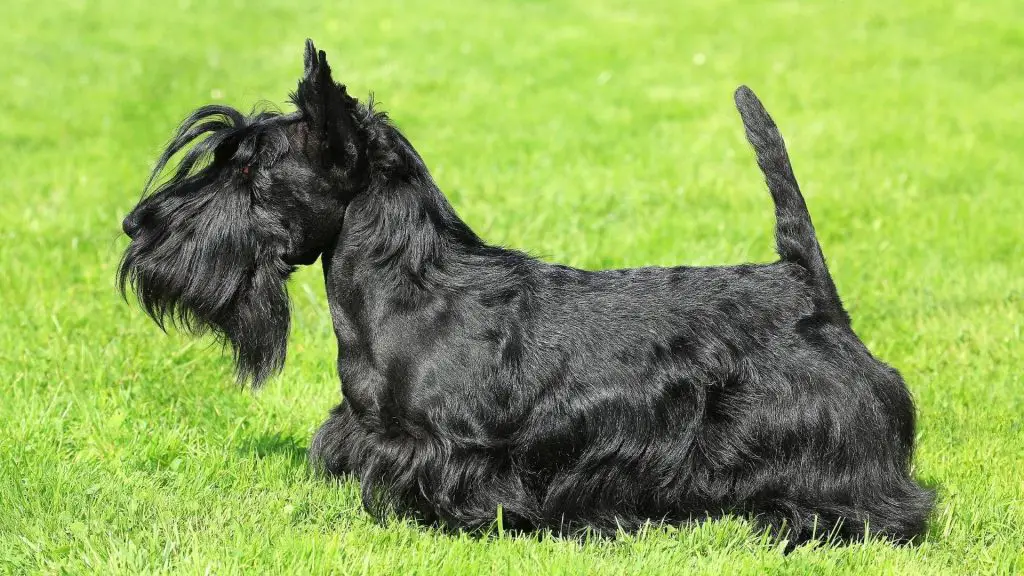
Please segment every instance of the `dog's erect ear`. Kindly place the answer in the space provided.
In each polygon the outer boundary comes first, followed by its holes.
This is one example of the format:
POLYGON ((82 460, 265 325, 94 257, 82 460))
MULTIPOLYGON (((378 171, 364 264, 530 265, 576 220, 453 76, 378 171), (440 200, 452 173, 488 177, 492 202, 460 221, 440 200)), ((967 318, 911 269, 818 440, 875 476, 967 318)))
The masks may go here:
POLYGON ((304 57, 304 79, 308 79, 314 75, 318 61, 318 54, 312 39, 306 39, 304 57))
POLYGON ((317 51, 312 41, 307 39, 304 57, 304 74, 292 99, 308 122, 310 136, 316 152, 325 166, 334 165, 339 167, 352 166, 358 154, 356 144, 358 140, 357 127, 354 114, 358 111, 358 101, 347 94, 346 87, 334 81, 324 51, 317 51))

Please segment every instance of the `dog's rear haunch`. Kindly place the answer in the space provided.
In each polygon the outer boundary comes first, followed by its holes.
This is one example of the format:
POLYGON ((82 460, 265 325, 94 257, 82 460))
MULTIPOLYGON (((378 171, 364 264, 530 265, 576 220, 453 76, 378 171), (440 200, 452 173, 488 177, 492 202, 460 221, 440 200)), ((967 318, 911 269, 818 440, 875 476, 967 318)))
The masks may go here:
POLYGON ((860 539, 868 533, 904 543, 922 535, 934 498, 911 477, 916 418, 911 396, 897 371, 873 357, 853 331, 833 284, 777 127, 752 92, 742 86, 735 101, 775 204, 779 261, 767 264, 588 271, 541 262, 522 253, 486 244, 457 216, 416 151, 383 114, 353 98, 333 79, 324 54, 307 42, 304 75, 293 98, 296 112, 245 115, 223 105, 200 108, 184 122, 155 168, 147 195, 123 222, 131 241, 119 271, 121 289, 134 292, 152 318, 196 332, 212 331, 232 347, 240 379, 260 385, 284 363, 289 317, 286 280, 295 266, 321 259, 338 348, 343 400, 312 440, 310 461, 328 474, 358 479, 366 511, 383 521, 391 512, 450 529, 488 529, 501 509, 506 528, 564 533, 633 531, 648 521, 678 523, 730 514, 746 515, 794 544, 811 538, 860 539), (181 152, 179 168, 161 181, 166 163, 181 152))

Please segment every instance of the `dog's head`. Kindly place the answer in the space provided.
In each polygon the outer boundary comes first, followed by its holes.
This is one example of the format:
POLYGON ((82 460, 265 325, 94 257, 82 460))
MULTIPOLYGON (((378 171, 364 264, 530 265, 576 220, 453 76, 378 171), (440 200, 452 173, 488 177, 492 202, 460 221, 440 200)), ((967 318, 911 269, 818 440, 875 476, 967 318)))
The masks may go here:
POLYGON ((122 294, 132 290, 147 313, 162 327, 169 322, 193 333, 213 332, 233 347, 239 381, 251 380, 256 387, 283 366, 289 326, 289 305, 285 282, 297 264, 310 264, 336 240, 347 203, 367 186, 368 173, 361 123, 373 114, 347 94, 345 87, 334 82, 324 53, 306 41, 304 74, 292 99, 298 110, 290 114, 263 112, 247 116, 228 106, 210 105, 197 109, 185 119, 156 164, 139 204, 123 220, 123 230, 132 239, 119 267, 118 280, 122 294), (180 162, 165 182, 158 183, 167 164, 180 154, 180 162))

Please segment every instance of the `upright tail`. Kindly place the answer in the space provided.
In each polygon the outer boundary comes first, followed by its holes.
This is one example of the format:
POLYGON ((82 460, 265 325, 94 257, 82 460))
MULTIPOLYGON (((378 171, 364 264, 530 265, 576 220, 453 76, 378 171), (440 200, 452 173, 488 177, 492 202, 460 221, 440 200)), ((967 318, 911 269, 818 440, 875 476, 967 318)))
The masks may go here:
POLYGON ((816 289, 816 305, 820 311, 848 320, 828 269, 814 230, 811 218, 795 177, 783 139, 775 123, 755 94, 747 86, 739 86, 733 96, 744 125, 747 139, 754 149, 759 167, 763 173, 774 202, 776 217, 776 240, 777 250, 782 260, 798 264, 808 272, 810 280, 816 289))

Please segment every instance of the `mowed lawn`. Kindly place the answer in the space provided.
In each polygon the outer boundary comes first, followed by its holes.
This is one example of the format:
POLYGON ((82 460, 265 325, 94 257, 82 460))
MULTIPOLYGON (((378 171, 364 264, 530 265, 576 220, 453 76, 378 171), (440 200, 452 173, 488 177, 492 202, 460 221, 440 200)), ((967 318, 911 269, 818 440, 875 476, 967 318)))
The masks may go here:
POLYGON ((1024 80, 1024 16, 1018 1, 794 2, 471 1, 327 3, 312 9, 284 1, 259 3, 178 2, 13 2, 7 2, 0 51, 0 321, 0 573, 588 574, 865 573, 933 574, 1010 573, 1024 571, 1024 80), (549 537, 451 536, 399 522, 380 528, 361 509, 355 483, 332 485, 309 476, 305 463, 308 440, 338 398, 333 336, 318 264, 298 272, 289 285, 295 311, 288 365, 258 394, 234 386, 229 362, 216 345, 162 332, 115 292, 114 274, 124 246, 119 221, 138 198, 149 167, 178 121, 195 106, 215 101, 248 108, 265 99, 283 106, 301 71, 302 42, 308 35, 329 53, 335 73, 357 96, 372 92, 418 148, 462 217, 486 239, 585 268, 686 264, 705 265, 773 260, 773 211, 730 99, 733 88, 745 82, 758 91, 786 137, 829 263, 858 332, 876 354, 902 371, 919 405, 918 477, 940 494, 926 540, 917 547, 896 548, 876 541, 844 547, 806 546, 786 555, 741 518, 582 543, 549 537))

